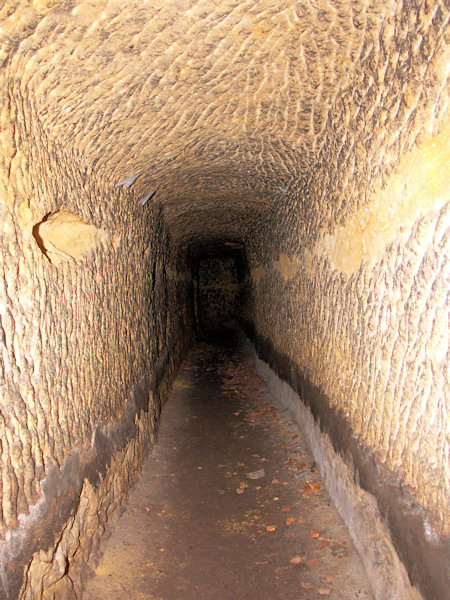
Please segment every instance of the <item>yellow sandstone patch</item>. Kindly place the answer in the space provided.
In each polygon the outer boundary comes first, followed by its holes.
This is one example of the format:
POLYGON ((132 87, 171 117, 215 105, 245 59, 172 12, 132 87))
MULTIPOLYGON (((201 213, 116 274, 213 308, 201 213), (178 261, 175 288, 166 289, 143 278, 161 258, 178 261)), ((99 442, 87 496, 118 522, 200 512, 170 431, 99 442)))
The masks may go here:
POLYGON ((293 280, 296 276, 300 265, 299 258, 296 254, 291 259, 287 254, 281 253, 278 260, 274 264, 275 268, 280 272, 285 281, 293 280))
POLYGON ((83 257, 96 247, 102 241, 107 241, 108 235, 106 232, 90 224, 84 222, 76 215, 65 210, 61 210, 53 214, 35 226, 33 232, 36 240, 39 246, 51 263, 57 265, 64 261, 71 260, 77 261, 83 257))
POLYGON ((439 135, 430 138, 404 156, 400 163, 398 172, 391 177, 384 188, 376 190, 369 205, 360 210, 357 215, 344 226, 337 229, 333 234, 325 236, 316 248, 316 252, 327 255, 332 267, 350 276, 358 271, 362 262, 366 261, 373 266, 380 259, 387 246, 399 236, 407 236, 418 219, 431 212, 440 210, 450 198, 450 120, 439 135))

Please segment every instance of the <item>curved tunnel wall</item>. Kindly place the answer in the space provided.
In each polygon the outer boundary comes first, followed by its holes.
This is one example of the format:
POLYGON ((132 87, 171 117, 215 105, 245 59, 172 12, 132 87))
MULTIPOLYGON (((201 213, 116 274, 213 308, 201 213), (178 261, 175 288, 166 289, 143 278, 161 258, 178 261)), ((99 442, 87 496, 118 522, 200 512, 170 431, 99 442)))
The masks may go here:
POLYGON ((1 148, 0 179, 2 236, 1 321, 2 345, 2 459, 1 526, 2 586, 5 597, 58 597, 79 592, 86 568, 97 557, 100 535, 114 517, 156 429, 160 406, 177 366, 193 335, 192 255, 219 239, 244 245, 249 268, 243 321, 262 357, 302 395, 338 450, 355 465, 355 478, 376 497, 413 582, 427 598, 439 597, 445 583, 440 574, 412 559, 398 523, 406 514, 415 514, 421 543, 442 558, 448 533, 447 509, 448 275, 448 11, 443 2, 375 0, 364 2, 176 2, 6 2, 1 10, 1 148), (395 513, 385 496, 383 481, 402 492, 395 513))

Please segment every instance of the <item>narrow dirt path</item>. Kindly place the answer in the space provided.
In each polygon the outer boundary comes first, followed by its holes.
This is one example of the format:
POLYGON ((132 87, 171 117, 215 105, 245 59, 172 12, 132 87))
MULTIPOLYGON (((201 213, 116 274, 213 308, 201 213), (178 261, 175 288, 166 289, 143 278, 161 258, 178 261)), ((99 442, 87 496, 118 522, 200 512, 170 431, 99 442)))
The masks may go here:
POLYGON ((126 509, 108 542, 105 553, 85 594, 86 600, 203 600, 346 599, 372 599, 365 573, 345 527, 330 500, 301 433, 281 409, 276 407, 250 363, 250 353, 241 336, 234 343, 224 336, 220 345, 202 342, 193 349, 183 364, 169 399, 163 409, 158 441, 144 466, 142 476, 132 491, 126 509))

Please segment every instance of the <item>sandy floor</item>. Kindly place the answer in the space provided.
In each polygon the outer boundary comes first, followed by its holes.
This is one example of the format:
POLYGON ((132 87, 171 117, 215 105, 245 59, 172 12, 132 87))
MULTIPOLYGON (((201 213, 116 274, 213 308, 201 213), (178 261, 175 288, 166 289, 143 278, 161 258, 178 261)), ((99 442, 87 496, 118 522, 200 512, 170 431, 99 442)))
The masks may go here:
POLYGON ((234 343, 224 335, 221 345, 201 341, 184 362, 169 399, 163 409, 158 441, 144 466, 142 475, 130 495, 127 507, 107 543, 105 553, 85 593, 86 600, 164 600, 306 599, 320 598, 369 600, 372 596, 362 564, 344 525, 332 504, 301 433, 281 409, 274 407, 262 380, 256 375, 242 341, 234 343))

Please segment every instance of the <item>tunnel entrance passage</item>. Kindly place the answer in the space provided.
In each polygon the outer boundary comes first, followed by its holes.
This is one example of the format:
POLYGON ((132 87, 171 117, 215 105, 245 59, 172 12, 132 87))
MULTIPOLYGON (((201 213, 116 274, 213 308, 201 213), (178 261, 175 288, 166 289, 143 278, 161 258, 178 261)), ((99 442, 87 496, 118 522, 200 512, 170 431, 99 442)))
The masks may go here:
POLYGON ((218 258, 213 257, 202 260, 199 265, 199 320, 204 327, 226 325, 230 326, 235 323, 240 311, 239 285, 237 277, 237 272, 235 260, 231 257, 227 258, 224 257, 218 258))
POLYGON ((247 599, 270 600, 277 598, 296 600, 300 597, 356 598, 368 600, 372 597, 363 567, 344 525, 333 506, 301 433, 269 394, 264 381, 254 371, 250 346, 241 332, 227 330, 219 337, 223 342, 200 341, 184 362, 162 414, 159 438, 144 467, 142 477, 131 494, 127 509, 118 523, 85 596, 89 600, 129 600, 131 590, 134 597, 159 598, 166 600, 219 598, 223 600, 247 599))
POLYGON ((200 331, 214 330, 233 327, 242 323, 244 304, 246 300, 245 284, 248 276, 248 267, 245 249, 242 243, 235 241, 224 241, 197 248, 192 259, 192 265, 194 276, 194 302, 197 324, 200 331))

